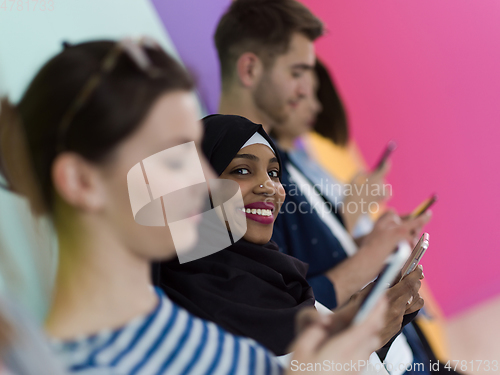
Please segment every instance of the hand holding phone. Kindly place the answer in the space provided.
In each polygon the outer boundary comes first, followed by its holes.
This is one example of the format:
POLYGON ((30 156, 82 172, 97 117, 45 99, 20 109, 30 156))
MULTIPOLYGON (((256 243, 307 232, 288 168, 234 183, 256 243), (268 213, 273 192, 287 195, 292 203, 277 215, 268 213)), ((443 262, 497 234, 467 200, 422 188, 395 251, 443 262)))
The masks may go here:
POLYGON ((433 195, 422 202, 409 216, 410 219, 414 219, 420 216, 424 213, 438 200, 438 196, 434 193, 433 195))
POLYGON ((428 248, 429 244, 429 233, 424 233, 415 247, 412 253, 405 264, 402 269, 401 276, 399 280, 400 281, 406 276, 415 270, 423 256, 428 248))
POLYGON ((411 249, 409 245, 406 241, 401 241, 398 245, 397 250, 388 257, 386 264, 381 273, 380 273, 373 286, 364 299, 356 315, 353 320, 353 324, 359 324, 365 320, 379 300, 383 295, 401 270, 401 268, 410 255, 411 249))
POLYGON ((376 165, 373 170, 374 172, 377 171, 381 170, 383 166, 388 159, 389 157, 392 153, 397 147, 397 145, 395 141, 391 140, 386 147, 384 151, 376 165))

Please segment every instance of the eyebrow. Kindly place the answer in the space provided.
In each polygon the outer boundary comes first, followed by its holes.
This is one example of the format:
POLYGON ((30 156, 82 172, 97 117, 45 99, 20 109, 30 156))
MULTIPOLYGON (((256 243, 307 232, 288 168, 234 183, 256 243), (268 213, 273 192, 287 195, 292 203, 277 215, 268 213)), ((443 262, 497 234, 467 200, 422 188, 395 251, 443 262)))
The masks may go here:
POLYGON ((260 159, 256 156, 252 154, 238 154, 235 156, 235 160, 237 158, 241 158, 255 161, 259 161, 260 159))
MULTIPOLYGON (((260 161, 260 159, 256 156, 252 154, 237 154, 234 159, 239 158, 247 159, 249 160, 256 161, 260 161)), ((269 163, 277 163, 278 161, 277 157, 272 157, 274 158, 269 159, 269 163)))
POLYGON ((312 65, 307 64, 303 63, 299 63, 291 66, 292 69, 299 69, 308 71, 312 71, 314 68, 314 66, 312 65))

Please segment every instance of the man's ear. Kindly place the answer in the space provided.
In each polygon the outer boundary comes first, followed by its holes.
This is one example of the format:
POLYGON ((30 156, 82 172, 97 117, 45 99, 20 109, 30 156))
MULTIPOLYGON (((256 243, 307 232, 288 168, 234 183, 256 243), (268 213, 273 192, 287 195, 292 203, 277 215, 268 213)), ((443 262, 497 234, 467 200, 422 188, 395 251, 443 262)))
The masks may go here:
POLYGON ((255 85, 255 83, 259 81, 262 75, 264 68, 262 61, 257 55, 251 52, 245 52, 238 58, 237 63, 237 72, 239 81, 243 86, 247 87, 251 87, 255 85))
POLYGON ((53 164, 52 171, 53 184, 56 191, 64 201, 70 205, 85 211, 98 211, 103 207, 105 200, 105 190, 102 183, 102 179, 95 166, 90 163, 76 153, 63 153, 57 157, 53 164))

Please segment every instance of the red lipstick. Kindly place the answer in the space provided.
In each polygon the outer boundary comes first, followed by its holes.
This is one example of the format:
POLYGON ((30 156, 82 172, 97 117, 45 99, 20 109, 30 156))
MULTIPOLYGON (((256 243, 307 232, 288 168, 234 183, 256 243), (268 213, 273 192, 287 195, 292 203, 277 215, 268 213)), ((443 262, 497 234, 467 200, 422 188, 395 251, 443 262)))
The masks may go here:
POLYGON ((275 207, 273 203, 267 202, 255 202, 244 206, 245 210, 253 210, 249 213, 245 212, 247 218, 262 224, 268 225, 274 223, 274 215, 273 215, 275 207), (260 211, 265 210, 270 210, 270 216, 261 215, 257 214, 258 210, 260 211))

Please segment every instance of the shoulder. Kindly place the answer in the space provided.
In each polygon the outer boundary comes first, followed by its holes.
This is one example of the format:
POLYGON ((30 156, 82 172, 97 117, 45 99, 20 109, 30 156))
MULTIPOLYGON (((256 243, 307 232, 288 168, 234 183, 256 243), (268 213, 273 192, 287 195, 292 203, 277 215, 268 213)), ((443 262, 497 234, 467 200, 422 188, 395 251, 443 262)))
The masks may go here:
POLYGON ((109 375, 128 374, 139 372, 164 374, 235 373, 250 374, 255 372, 255 366, 279 373, 280 369, 273 355, 253 340, 231 335, 213 323, 195 317, 169 300, 161 291, 157 290, 161 301, 155 312, 137 322, 132 322, 122 329, 107 334, 54 346, 55 351, 63 360, 68 370, 84 374, 88 371, 100 368, 110 370, 109 375))

